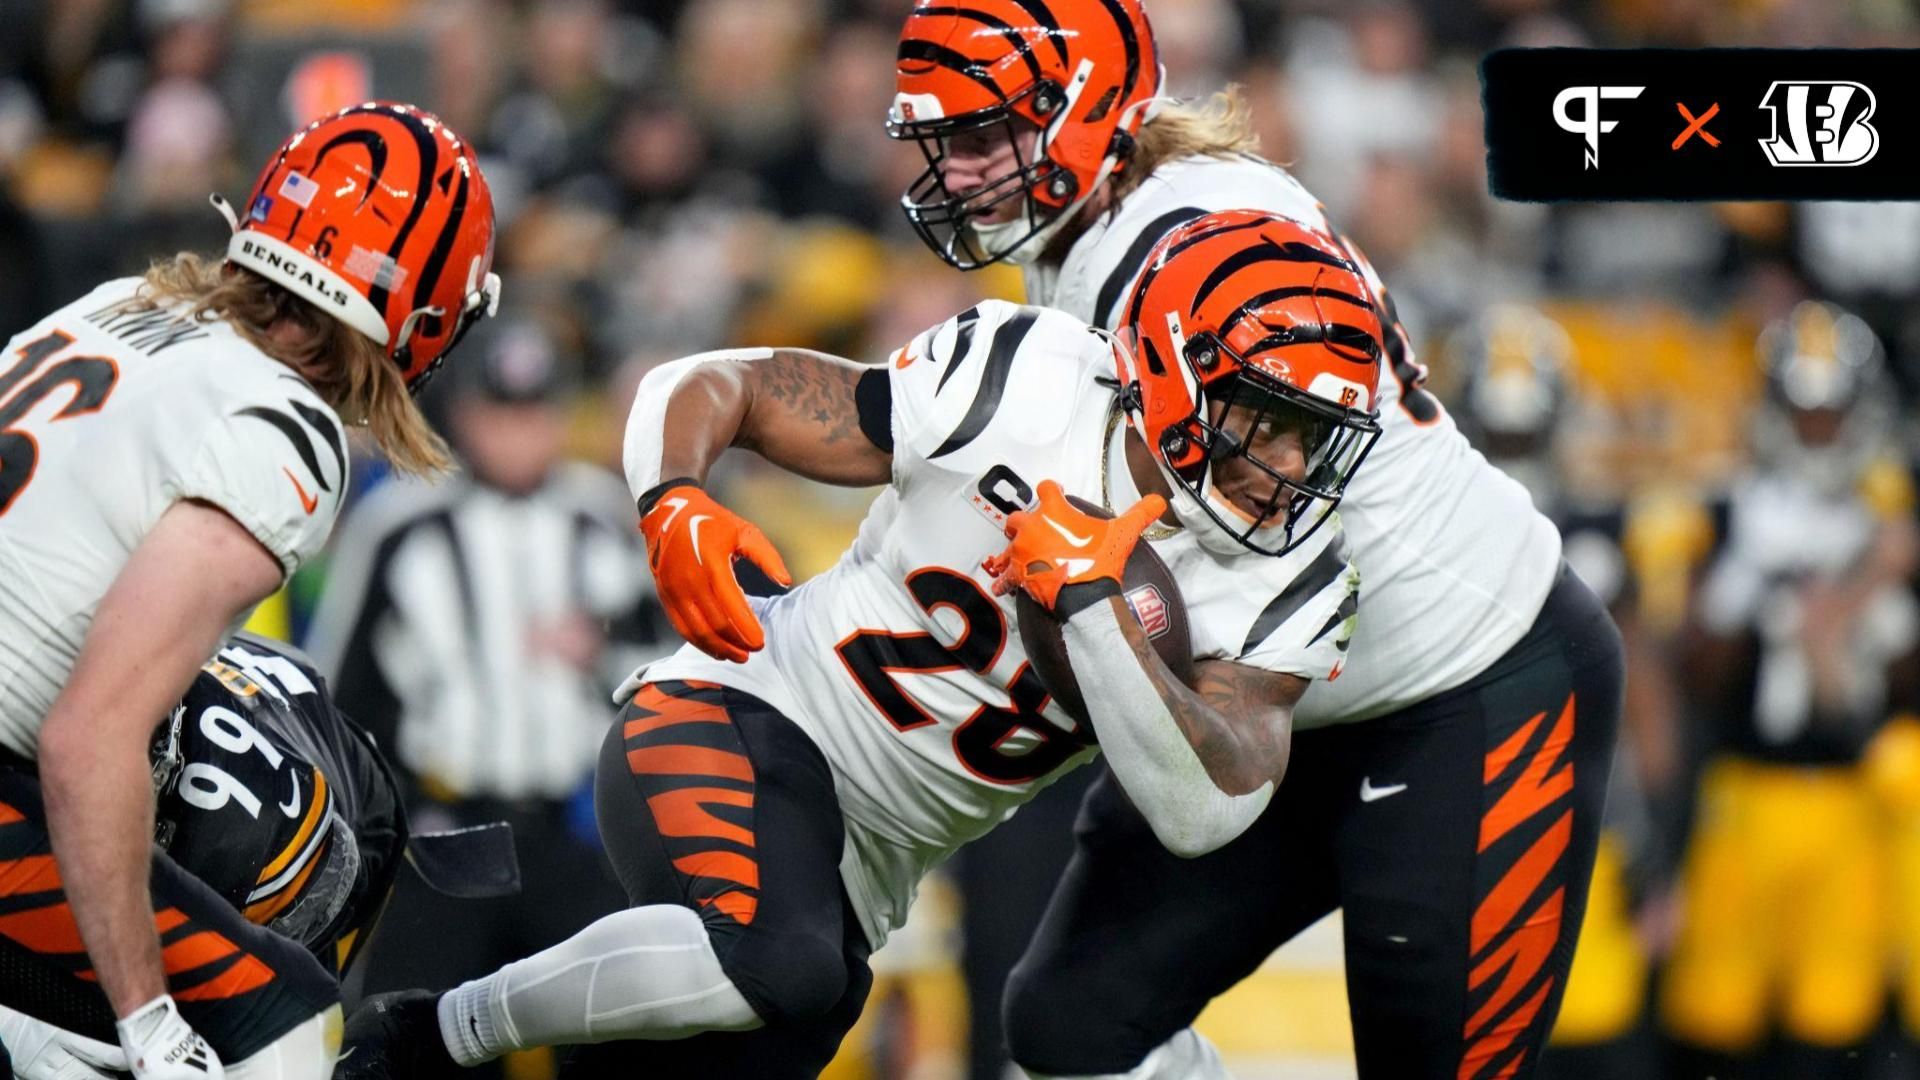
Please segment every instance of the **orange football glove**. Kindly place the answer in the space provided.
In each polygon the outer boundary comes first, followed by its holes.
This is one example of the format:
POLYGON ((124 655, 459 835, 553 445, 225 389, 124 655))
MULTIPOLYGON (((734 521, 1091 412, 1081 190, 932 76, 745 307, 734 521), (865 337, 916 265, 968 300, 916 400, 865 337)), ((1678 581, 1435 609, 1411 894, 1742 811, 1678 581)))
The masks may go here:
POLYGON ((1128 559, 1143 530, 1165 512, 1167 504, 1159 494, 1148 495, 1118 517, 1109 519, 1091 515, 1070 504, 1058 482, 1047 480, 1038 484, 1038 502, 1033 510, 1016 512, 1008 516, 1004 531, 1012 541, 1004 551, 984 560, 981 567, 994 576, 993 593, 1002 596, 1019 587, 1048 610, 1064 615, 1057 607, 1063 587, 1107 580, 1112 588, 1099 590, 1102 595, 1117 595, 1128 559))
POLYGON ((746 557, 784 587, 792 580, 779 554, 757 528, 718 503, 691 481, 661 490, 641 519, 640 530, 644 537, 659 598, 676 630, 689 642, 716 658, 743 663, 749 654, 764 647, 764 633, 734 574, 733 559, 746 557))

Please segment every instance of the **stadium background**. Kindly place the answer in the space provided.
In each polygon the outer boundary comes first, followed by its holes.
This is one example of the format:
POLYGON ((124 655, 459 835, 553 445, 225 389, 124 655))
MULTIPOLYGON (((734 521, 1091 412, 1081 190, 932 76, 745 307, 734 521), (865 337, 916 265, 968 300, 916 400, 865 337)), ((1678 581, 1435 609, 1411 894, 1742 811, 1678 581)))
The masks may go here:
MULTIPOLYGON (((971 277, 945 268, 915 241, 894 204, 922 161, 883 135, 894 39, 909 0, 0 0, 0 338, 106 277, 140 269, 151 256, 224 242, 206 192, 240 198, 256 163, 292 126, 369 96, 418 101, 478 143, 500 207, 499 261, 510 311, 538 320, 560 343, 578 391, 569 401, 571 453, 618 469, 619 432, 634 385, 650 364, 704 348, 758 342, 810 346, 870 361, 983 294, 1018 297, 1018 273, 1001 268, 971 277)), ((1627 520, 1622 549, 1641 582, 1632 603, 1653 644, 1634 654, 1638 684, 1658 687, 1712 538, 1711 503, 1743 465, 1760 381, 1755 335, 1803 296, 1831 298, 1866 316, 1886 342, 1903 403, 1920 383, 1920 205, 1514 205, 1486 196, 1476 60, 1497 45, 1920 45, 1920 19, 1903 0, 1300 0, 1149 0, 1172 92, 1190 97, 1235 81, 1245 88, 1267 156, 1292 166, 1381 269, 1443 397, 1454 399, 1463 375, 1461 331, 1496 301, 1536 304, 1569 331, 1572 383, 1548 467, 1571 499, 1627 520)), ((879 957, 882 980, 836 1076, 962 1076, 964 1005, 955 964, 954 891, 933 882, 909 929, 879 957)), ((1347 1040, 1336 934, 1329 924, 1289 948, 1202 1021, 1244 1076, 1341 1077, 1347 1040)), ((823 570, 849 540, 870 493, 814 488, 737 461, 724 477, 725 500, 764 527, 800 576, 823 570)), ((1920 763, 1898 738, 1882 739, 1874 755, 1875 835, 1893 866, 1920 829, 1920 763)), ((1615 892, 1637 917, 1615 928, 1615 982, 1626 987, 1675 934, 1672 896, 1657 874, 1615 892)), ((1688 801, 1687 718, 1680 709, 1634 765, 1677 815, 1688 801)), ((1878 1075, 1904 1075, 1904 963, 1896 934, 1884 953, 1889 1015, 1875 1041, 1878 1075)), ((297 641, 327 581, 324 566, 304 573, 256 624, 297 641)), ((1920 904, 1892 894, 1874 902, 1920 921, 1920 904)), ((378 461, 360 462, 361 492, 382 481, 378 461)), ((515 1064, 518 1075, 541 1075, 538 1058, 515 1064)))

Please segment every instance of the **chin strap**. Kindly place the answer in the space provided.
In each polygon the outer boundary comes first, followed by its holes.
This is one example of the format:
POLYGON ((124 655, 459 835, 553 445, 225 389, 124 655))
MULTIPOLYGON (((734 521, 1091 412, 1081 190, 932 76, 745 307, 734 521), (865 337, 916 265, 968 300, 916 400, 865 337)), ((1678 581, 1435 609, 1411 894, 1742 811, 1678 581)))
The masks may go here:
POLYGON ((396 341, 395 353, 405 349, 419 321, 426 317, 441 318, 445 313, 445 308, 438 306, 427 306, 412 311, 403 321, 396 341))
MULTIPOLYGON (((482 276, 480 272, 480 260, 476 258, 471 262, 459 318, 464 322, 477 311, 489 318, 494 317, 499 307, 502 285, 499 275, 490 271, 482 276)), ((446 313, 443 307, 435 305, 422 307, 411 312, 402 323, 393 352, 398 355, 405 349, 419 320, 426 317, 442 318, 446 313)))
MULTIPOLYGON (((1125 130, 1135 112, 1142 113, 1142 125, 1154 119, 1166 106, 1178 103, 1177 98, 1157 93, 1129 106, 1122 112, 1118 126, 1118 130, 1125 130)), ((1166 84, 1166 69, 1164 64, 1159 64, 1156 87, 1164 88, 1166 84)))
MULTIPOLYGON (((1211 553, 1225 557, 1235 557, 1249 554, 1246 545, 1221 525, 1214 513, 1210 513, 1201 500, 1187 491, 1161 462, 1160 469, 1175 493, 1168 501, 1176 516, 1202 547, 1211 553)), ((1212 492, 1210 480, 1211 462, 1202 478, 1205 492, 1212 492)))

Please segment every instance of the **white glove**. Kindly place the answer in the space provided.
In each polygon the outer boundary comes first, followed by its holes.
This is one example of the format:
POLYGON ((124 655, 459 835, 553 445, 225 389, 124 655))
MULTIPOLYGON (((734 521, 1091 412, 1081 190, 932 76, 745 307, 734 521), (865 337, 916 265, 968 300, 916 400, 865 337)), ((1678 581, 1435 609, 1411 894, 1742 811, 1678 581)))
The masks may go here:
POLYGON ((125 1070, 125 1057, 118 1048, 64 1030, 0 1005, 0 1037, 12 1059, 13 1075, 21 1080, 108 1080, 125 1070))
POLYGON ((174 1000, 169 994, 163 994, 117 1022, 119 1040, 136 1080, 224 1080, 225 1070, 217 1055, 205 1041, 182 1017, 174 1000))

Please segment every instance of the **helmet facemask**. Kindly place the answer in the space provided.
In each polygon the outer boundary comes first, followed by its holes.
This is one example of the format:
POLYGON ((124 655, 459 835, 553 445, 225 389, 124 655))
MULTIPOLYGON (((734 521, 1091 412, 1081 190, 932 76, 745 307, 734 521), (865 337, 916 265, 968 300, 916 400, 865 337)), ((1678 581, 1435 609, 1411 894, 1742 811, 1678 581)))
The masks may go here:
MULTIPOLYGON (((993 263, 1030 264, 1043 256, 1136 149, 1136 134, 1149 117, 1165 80, 1153 31, 1140 0, 915 0, 897 44, 895 93, 886 130, 892 138, 918 141, 929 166, 900 200, 919 236, 945 261, 961 269, 976 269, 993 263), (945 178, 954 165, 952 136, 989 130, 1024 141, 1027 123, 1040 132, 1002 175, 979 176, 980 189, 957 195, 945 178), (1016 214, 1002 200, 1022 199, 1016 214), (995 211, 1010 220, 985 221, 995 211)), ((988 165, 1001 168, 997 154, 988 165)))
POLYGON ((1247 357, 1268 349, 1307 343, 1377 355, 1377 343, 1361 329, 1335 324, 1302 324, 1275 329, 1243 317, 1241 323, 1256 326, 1260 335, 1243 354, 1208 330, 1183 341, 1182 362, 1190 376, 1195 409, 1185 421, 1166 426, 1154 451, 1164 476, 1175 489, 1174 510, 1211 550, 1232 555, 1243 549, 1279 557, 1305 542, 1335 510, 1349 481, 1379 437, 1381 428, 1371 415, 1294 387, 1247 357), (1265 495, 1251 508, 1230 498, 1222 483, 1230 487, 1250 484, 1265 495))
POLYGON ((961 270, 973 270, 1006 260, 1020 265, 1035 259, 1093 191, 1082 192, 1075 174, 1052 159, 1047 149, 1071 110, 1091 70, 1085 63, 1071 85, 1064 89, 1052 81, 1039 80, 998 104, 950 118, 908 119, 911 111, 898 103, 886 126, 892 139, 916 141, 928 165, 900 199, 902 208, 919 237, 945 261, 961 270), (998 129, 1014 153, 1014 168, 971 191, 958 195, 945 183, 951 141, 959 135, 998 129), (979 220, 1012 198, 1021 200, 1020 213, 1004 222, 987 223, 979 220), (1022 147, 1028 135, 1033 134, 1031 150, 1022 147), (1036 135, 1022 124, 1039 126, 1036 135))
MULTIPOLYGON (((501 280, 497 274, 490 271, 481 276, 477 259, 470 269, 469 281, 454 328, 445 346, 435 355, 434 359, 407 384, 408 393, 416 399, 471 329, 482 320, 496 316, 500 302, 501 280)), ((417 325, 424 319, 439 320, 445 318, 444 308, 428 307, 413 311, 402 325, 400 340, 394 352, 395 360, 403 371, 411 368, 411 352, 409 342, 417 325)))
POLYGON ((1212 213, 1176 227, 1158 240, 1132 286, 1114 353, 1130 421, 1163 471, 1173 509, 1202 545, 1219 555, 1283 555, 1304 543, 1331 514, 1380 434, 1376 402, 1384 348, 1375 294, 1364 269, 1332 235, 1281 216, 1254 209, 1212 213))
MULTIPOLYGON (((1186 458, 1186 466, 1166 469, 1171 481, 1241 548, 1266 555, 1283 555, 1304 543, 1328 518, 1381 431, 1372 418, 1294 387, 1242 356, 1209 331, 1188 340, 1184 360, 1198 381, 1192 418, 1163 432, 1159 455, 1168 463, 1186 458), (1238 480, 1266 496, 1251 507, 1230 498, 1226 489, 1238 480)), ((1323 339, 1323 327, 1303 325, 1269 333, 1260 348, 1323 339)))

